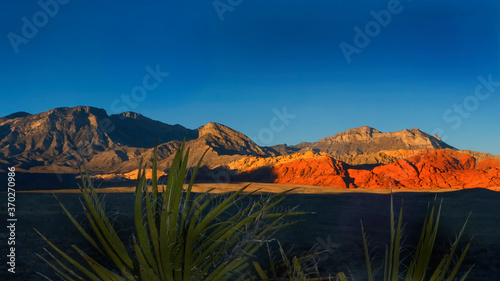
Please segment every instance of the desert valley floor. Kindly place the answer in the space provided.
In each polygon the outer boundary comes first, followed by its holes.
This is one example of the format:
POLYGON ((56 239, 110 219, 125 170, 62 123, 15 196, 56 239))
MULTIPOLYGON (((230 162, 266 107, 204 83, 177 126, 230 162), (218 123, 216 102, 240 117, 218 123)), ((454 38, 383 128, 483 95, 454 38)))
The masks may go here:
MULTIPOLYGON (((280 231, 276 236, 285 250, 292 255, 300 255, 308 251, 323 252, 319 266, 323 275, 342 271, 357 281, 365 280, 363 273, 365 268, 361 236, 360 220, 362 220, 369 235, 370 245, 374 249, 375 259, 381 261, 388 238, 390 195, 385 191, 376 194, 373 190, 325 194, 317 193, 325 188, 319 188, 311 194, 302 194, 308 186, 299 186, 295 193, 287 195, 280 208, 287 209, 298 206, 298 210, 312 213, 296 219, 302 220, 297 224, 280 231)), ((435 196, 444 200, 438 239, 436 245, 438 249, 445 249, 460 230, 468 214, 473 212, 462 241, 464 245, 473 237, 471 248, 462 268, 462 272, 474 264, 469 280, 487 280, 500 275, 500 192, 483 189, 470 189, 450 192, 410 192, 406 191, 394 193, 395 209, 404 200, 405 243, 409 252, 418 236, 428 203, 433 201, 435 196)), ((46 245, 33 229, 37 229, 63 249, 70 249, 70 245, 75 244, 88 249, 88 246, 63 212, 52 193, 30 193, 17 193, 17 253, 16 280, 44 280, 35 273, 41 272, 51 277, 55 277, 54 273, 34 253, 47 256, 43 249, 46 245)), ((106 199, 106 207, 109 212, 115 213, 117 226, 125 237, 130 237, 133 220, 133 194, 121 189, 108 189, 103 195, 106 199)), ((59 199, 80 221, 85 222, 79 200, 80 194, 73 192, 55 194, 59 199)), ((283 186, 270 184, 252 184, 251 188, 263 187, 263 192, 283 190, 283 186)), ((234 189, 245 184, 219 185, 222 189, 234 189)), ((197 186, 197 191, 203 191, 210 185, 205 184, 197 186)), ((6 256, 6 248, 2 246, 1 255, 6 256)), ((2 271, 0 278, 4 280, 6 272, 2 271)), ((262 258, 262 263, 266 264, 267 258, 262 258)), ((5 203, 1 203, 2 208, 6 208, 5 203)), ((264 193, 253 196, 266 196, 264 193)))

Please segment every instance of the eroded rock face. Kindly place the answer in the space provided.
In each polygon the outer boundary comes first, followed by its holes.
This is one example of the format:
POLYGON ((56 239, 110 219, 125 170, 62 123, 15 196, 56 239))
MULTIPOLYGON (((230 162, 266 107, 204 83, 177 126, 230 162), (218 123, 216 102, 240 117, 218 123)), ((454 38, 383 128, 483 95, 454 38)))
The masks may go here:
MULTIPOLYGON (((380 188, 390 188, 387 184, 397 189, 404 188, 411 189, 468 188, 479 187, 473 185, 484 178, 483 170, 475 169, 476 161, 473 157, 453 151, 445 150, 427 150, 419 154, 390 164, 377 167, 372 170, 369 174, 364 176, 363 179, 355 177, 355 183, 357 187, 380 188)), ((354 176, 355 173, 350 173, 354 176)))
POLYGON ((477 169, 486 170, 494 169, 496 168, 500 168, 500 161, 499 161, 495 159, 486 159, 481 161, 476 165, 477 169))
POLYGON ((478 162, 474 157, 462 152, 451 150, 421 150, 416 153, 412 152, 408 158, 399 160, 392 163, 369 169, 357 166, 352 166, 341 161, 336 160, 329 155, 310 152, 277 157, 246 157, 234 162, 230 166, 234 170, 250 173, 266 166, 271 174, 270 178, 276 183, 299 184, 341 188, 353 188, 386 189, 390 188, 399 189, 442 189, 451 188, 455 189, 472 188, 489 188, 494 189, 500 187, 500 161, 493 159, 488 159, 478 162))
POLYGON ((274 183, 288 183, 312 185, 325 186, 330 186, 344 188, 348 188, 348 182, 344 181, 348 179, 347 169, 347 165, 328 156, 325 156, 318 158, 300 159, 274 166, 271 172, 275 177, 274 183))
POLYGON ((106 162, 106 166, 98 170, 107 170, 111 172, 115 167, 133 159, 133 155, 128 153, 136 148, 143 151, 155 146, 156 142, 162 143, 167 142, 188 136, 188 139, 197 137, 197 132, 178 125, 170 125, 155 121, 136 113, 127 112, 115 115, 108 115, 104 109, 85 106, 79 106, 71 108, 65 107, 52 109, 46 112, 31 115, 24 113, 14 114, 0 119, 0 155, 12 165, 28 170, 34 168, 43 169, 49 166, 56 167, 58 171, 64 168, 71 168, 78 173, 75 166, 70 164, 74 159, 79 160, 83 157, 90 163, 95 156, 106 162))
POLYGON ((138 113, 130 112, 108 115, 104 109, 85 106, 55 108, 39 114, 17 113, 0 118, 0 172, 11 166, 15 166, 20 170, 36 173, 78 173, 78 166, 84 159, 90 171, 102 174, 123 174, 137 169, 142 156, 147 162, 151 157, 155 144, 159 145, 158 161, 164 167, 168 168, 176 149, 184 138, 191 149, 191 154, 196 161, 207 148, 206 162, 211 168, 223 165, 247 155, 256 155, 267 156, 260 147, 244 135, 226 126, 216 123, 210 123, 195 130, 188 129, 180 125, 171 125, 150 119, 138 113))
POLYGON ((265 156, 266 154, 261 148, 246 136, 243 134, 224 125, 214 122, 210 122, 203 126, 198 128, 199 136, 198 138, 201 139, 217 153, 220 155, 232 155, 236 154, 243 155, 254 155, 265 156))
MULTIPOLYGON (((410 130, 406 129, 400 131, 383 133, 371 127, 364 126, 352 129, 322 139, 315 143, 301 143, 295 147, 305 150, 311 150, 319 152, 324 152, 329 154, 336 158, 343 157, 374 154, 384 150, 397 150, 401 149, 405 150, 428 149, 446 149, 444 148, 455 149, 438 138, 427 134, 421 131, 417 128, 410 130)), ((371 156, 376 158, 376 155, 371 156)))
POLYGON ((158 144, 158 166, 168 170, 175 152, 184 138, 190 150, 191 168, 206 150, 199 177, 216 181, 221 176, 236 181, 273 181, 277 183, 292 183, 344 188, 463 188, 482 187, 493 188, 499 185, 500 157, 485 153, 457 150, 443 142, 436 136, 432 136, 416 129, 385 133, 366 126, 348 130, 312 143, 303 143, 293 146, 281 145, 262 148, 245 135, 222 124, 211 122, 194 130, 178 125, 169 125, 132 112, 108 115, 104 109, 84 106, 71 108, 64 107, 37 114, 19 112, 0 118, 0 171, 6 171, 6 167, 15 166, 17 170, 33 173, 78 173, 78 165, 84 159, 89 170, 101 175, 103 179, 107 176, 128 179, 128 174, 137 168, 142 158, 148 161, 152 157, 155 145, 158 144))
POLYGON ((386 165, 382 165, 370 170, 350 168, 347 164, 328 157, 306 159, 302 159, 278 165, 273 168, 276 183, 285 183, 306 184, 346 188, 362 188, 385 189, 389 188, 400 189, 412 189, 475 188, 479 187, 486 188, 494 188, 500 186, 500 161, 493 159, 484 160, 478 163, 473 157, 459 152, 448 150, 424 150, 419 154, 386 165))

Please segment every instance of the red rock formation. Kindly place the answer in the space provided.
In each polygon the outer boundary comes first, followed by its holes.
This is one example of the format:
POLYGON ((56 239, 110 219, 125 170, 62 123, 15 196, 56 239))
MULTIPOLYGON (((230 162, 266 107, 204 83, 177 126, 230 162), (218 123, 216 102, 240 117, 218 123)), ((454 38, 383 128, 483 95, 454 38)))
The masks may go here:
POLYGON ((277 165, 272 168, 272 173, 275 177, 274 183, 288 183, 312 185, 336 187, 343 188, 348 188, 348 183, 344 180, 348 179, 347 168, 345 163, 333 159, 327 156, 324 156, 319 158, 300 159, 277 165))
POLYGON ((484 160, 477 165, 476 164, 475 158, 455 151, 445 150, 427 150, 418 155, 386 165, 376 167, 372 171, 348 170, 350 176, 354 178, 355 187, 374 188, 390 188, 390 186, 397 189, 426 189, 459 188, 495 187, 500 185, 500 181, 496 179, 500 172, 500 162, 492 159, 484 160))
POLYGON ((481 187, 494 189, 500 187, 500 160, 488 159, 477 163, 474 157, 451 150, 423 150, 420 154, 385 165, 379 166, 371 170, 353 169, 343 162, 337 161, 327 156, 317 158, 301 159, 275 165, 272 169, 272 173, 275 177, 274 183, 291 183, 346 188, 366 188, 385 189, 391 187, 395 189, 436 189, 451 188, 456 189, 481 187))
POLYGON ((488 170, 494 168, 500 168, 500 161, 499 161, 495 159, 486 159, 482 161, 480 161, 477 165, 477 169, 486 170, 488 170))

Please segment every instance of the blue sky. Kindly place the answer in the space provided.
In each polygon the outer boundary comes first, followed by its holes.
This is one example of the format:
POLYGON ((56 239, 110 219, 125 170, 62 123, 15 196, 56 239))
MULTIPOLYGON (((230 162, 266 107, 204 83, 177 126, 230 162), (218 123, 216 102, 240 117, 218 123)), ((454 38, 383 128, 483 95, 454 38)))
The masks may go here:
POLYGON ((500 3, 496 1, 367 1, 221 0, 217 1, 112 1, 42 0, 38 1, 7 1, 0 13, 0 58, 2 62, 0 117, 19 111, 39 113, 55 107, 85 105, 103 108, 110 114, 128 110, 137 112, 162 122, 196 128, 211 121, 222 123, 247 135, 260 145, 289 144, 317 140, 351 128, 367 125, 385 132, 417 127, 428 133, 437 133, 456 148, 500 154, 500 3))

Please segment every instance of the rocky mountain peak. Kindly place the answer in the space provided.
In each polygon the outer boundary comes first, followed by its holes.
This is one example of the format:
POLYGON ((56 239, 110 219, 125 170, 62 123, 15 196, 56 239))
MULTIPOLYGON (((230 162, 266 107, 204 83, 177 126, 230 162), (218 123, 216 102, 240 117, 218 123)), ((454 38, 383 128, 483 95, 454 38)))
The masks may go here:
POLYGON ((374 128, 367 126, 363 126, 351 129, 350 129, 344 132, 345 133, 353 133, 366 134, 381 133, 381 132, 374 128))
POLYGON ((32 114, 25 112, 21 111, 19 112, 13 113, 6 116, 0 118, 0 120, 8 120, 18 118, 26 117, 32 114))
POLYGON ((120 119, 128 118, 133 119, 149 119, 141 114, 129 111, 128 111, 126 112, 116 114, 111 115, 114 116, 121 118, 120 119))
POLYGON ((353 165, 389 163, 403 158, 398 151, 405 150, 409 156, 418 149, 434 149, 453 148, 437 138, 429 135, 416 128, 384 133, 371 127, 363 126, 345 131, 312 143, 303 143, 293 146, 260 147, 244 134, 219 123, 211 122, 194 130, 178 125, 169 125, 134 112, 126 112, 109 116, 104 109, 87 106, 61 107, 37 114, 19 112, 0 118, 0 168, 12 165, 27 170, 52 166, 68 169, 68 159, 77 152, 86 155, 90 167, 103 171, 112 170, 129 172, 131 167, 135 168, 140 154, 146 152, 150 153, 155 145, 159 145, 163 161, 172 156, 180 141, 185 138, 194 155, 200 156, 208 149, 206 160, 211 166, 226 165, 245 156, 265 157, 272 156, 278 157, 298 153, 320 155, 327 153, 331 157, 353 165))
POLYGON ((373 137, 373 136, 381 133, 383 133, 378 130, 368 126, 361 126, 361 127, 350 129, 335 135, 332 137, 339 136, 346 136, 344 135, 356 136, 356 138, 359 138, 364 139, 373 137))
POLYGON ((152 148, 157 143, 161 144, 171 141, 180 141, 186 136, 187 140, 196 139, 197 131, 187 129, 179 125, 170 125, 157 121, 152 120, 136 113, 128 112, 118 115, 108 116, 104 109, 87 106, 71 107, 61 107, 37 114, 15 114, 12 120, 13 114, 8 118, 0 118, 0 154, 12 164, 16 164, 20 167, 46 166, 55 163, 61 166, 67 165, 66 159, 76 153, 86 154, 89 161, 96 155, 109 150, 119 150, 123 148, 152 148))
POLYGON ((103 109, 89 106, 77 106, 75 107, 63 107, 55 108, 40 114, 54 115, 52 114, 59 115, 93 115, 101 117, 103 116, 107 116, 107 112, 103 109))
POLYGON ((396 133, 406 134, 417 135, 421 135, 425 133, 419 129, 420 128, 414 127, 414 128, 410 130, 409 129, 405 129, 400 131, 393 132, 396 133))
POLYGON ((298 148, 304 150, 312 150, 318 152, 325 152, 337 157, 348 155, 358 155, 374 153, 384 150, 392 150, 407 149, 411 150, 420 149, 442 149, 446 148, 455 149, 439 139, 429 135, 423 132, 416 127, 411 130, 405 129, 400 131, 383 133, 376 129, 366 126, 356 128, 352 129, 322 139, 315 143, 303 143, 296 146, 298 148))
POLYGON ((236 136, 240 137, 244 135, 226 126, 219 123, 214 122, 210 122, 205 125, 198 128, 199 135, 200 137, 206 135, 210 134, 218 136, 224 136, 228 137, 232 136, 236 136))
POLYGON ((343 142, 362 141, 366 141, 382 133, 376 129, 366 126, 350 129, 343 132, 338 133, 330 137, 327 137, 319 140, 318 142, 333 143, 343 142))
POLYGON ((261 148, 245 135, 237 131, 219 123, 214 122, 210 122, 205 125, 198 128, 199 138, 202 139, 219 154, 240 154, 261 155, 265 155, 261 148))

